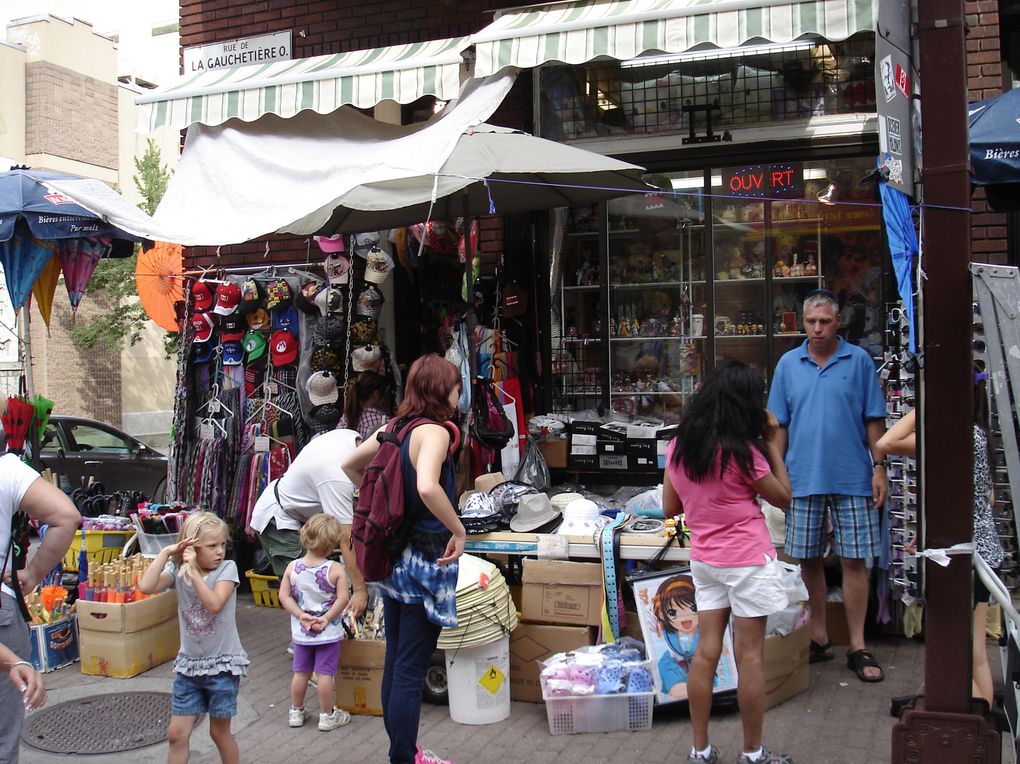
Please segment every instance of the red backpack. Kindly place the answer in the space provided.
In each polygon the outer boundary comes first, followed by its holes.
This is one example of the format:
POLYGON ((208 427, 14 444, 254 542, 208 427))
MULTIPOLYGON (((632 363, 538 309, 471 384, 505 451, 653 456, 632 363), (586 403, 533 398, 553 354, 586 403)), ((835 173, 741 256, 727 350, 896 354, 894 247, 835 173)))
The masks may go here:
MULTIPOLYGON (((404 493, 401 465, 401 448, 404 441, 418 425, 437 423, 431 419, 421 417, 408 420, 391 420, 383 431, 376 436, 381 445, 366 470, 360 485, 357 505, 354 509, 351 542, 359 569, 366 581, 381 581, 391 574, 394 563, 402 554, 412 530, 413 522, 405 522, 404 493)), ((451 438, 451 453, 460 437, 451 438)))

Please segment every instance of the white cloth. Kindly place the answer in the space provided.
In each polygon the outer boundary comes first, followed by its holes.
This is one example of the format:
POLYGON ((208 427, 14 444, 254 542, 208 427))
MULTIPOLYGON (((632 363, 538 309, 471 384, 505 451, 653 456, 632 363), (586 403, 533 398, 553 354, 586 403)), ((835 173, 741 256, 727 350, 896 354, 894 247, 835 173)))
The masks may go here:
MULTIPOLYGON (((29 487, 40 475, 33 469, 24 463, 17 455, 9 453, 0 457, 0 560, 6 557, 10 543, 11 521, 29 487)), ((15 597, 14 591, 5 584, 0 587, 4 593, 15 597)), ((12 559, 7 559, 2 575, 6 575, 10 569, 12 559)))
POLYGON ((429 122, 403 126, 380 123, 347 106, 325 116, 308 110, 286 120, 270 114, 250 123, 234 120, 212 127, 197 123, 189 126, 183 154, 153 219, 157 227, 179 233, 172 239, 186 245, 217 245, 239 243, 279 230, 304 235, 319 232, 343 196, 359 185, 436 173, 448 158, 465 130, 486 120, 504 99, 515 79, 513 71, 467 83, 458 101, 429 122))
POLYGON ((341 467, 342 462, 356 447, 360 438, 356 430, 338 429, 325 432, 312 439, 298 454, 283 477, 269 483, 254 505, 251 526, 259 534, 264 531, 270 519, 274 519, 279 530, 297 530, 314 515, 321 512, 334 516, 343 524, 351 524, 353 520, 353 495, 355 486, 341 467), (281 505, 277 503, 273 487, 277 484, 281 505))

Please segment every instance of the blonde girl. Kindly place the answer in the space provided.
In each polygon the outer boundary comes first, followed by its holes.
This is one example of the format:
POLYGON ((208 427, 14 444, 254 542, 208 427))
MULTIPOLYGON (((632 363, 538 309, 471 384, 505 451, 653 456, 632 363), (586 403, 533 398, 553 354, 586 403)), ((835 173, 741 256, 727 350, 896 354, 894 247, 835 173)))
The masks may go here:
POLYGON ((342 565, 327 558, 341 544, 342 530, 340 523, 332 516, 321 513, 314 515, 300 530, 299 541, 306 554, 288 565, 282 577, 279 592, 280 603, 291 615, 291 632, 294 649, 291 691, 292 701, 288 721, 290 727, 301 727, 309 715, 304 707, 304 700, 312 671, 317 674, 317 691, 320 708, 318 727, 320 731, 333 730, 350 722, 350 714, 334 705, 334 676, 337 672, 343 630, 339 618, 349 600, 347 579, 342 565))
POLYGON ((167 764, 182 764, 188 761, 190 736, 199 714, 208 713, 210 733, 224 764, 237 764, 239 757, 238 747, 231 732, 231 718, 235 716, 240 677, 247 674, 248 657, 240 641, 235 621, 236 589, 239 581, 236 563, 225 558, 228 529, 222 519, 210 512, 199 511, 189 515, 175 545, 162 549, 150 565, 139 583, 139 591, 151 595, 174 586, 177 592, 180 633, 180 650, 174 664, 175 676, 168 737, 170 746, 167 764))

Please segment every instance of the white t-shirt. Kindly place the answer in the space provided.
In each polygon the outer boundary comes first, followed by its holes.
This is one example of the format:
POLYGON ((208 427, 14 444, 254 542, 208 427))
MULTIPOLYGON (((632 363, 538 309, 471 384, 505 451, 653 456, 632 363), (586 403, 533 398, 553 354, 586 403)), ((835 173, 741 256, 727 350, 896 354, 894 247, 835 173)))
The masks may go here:
MULTIPOLYGON (((19 508, 22 500, 30 485, 40 476, 36 471, 24 463, 17 455, 8 453, 0 457, 0 562, 6 557, 10 542, 11 520, 13 515, 19 508)), ((2 585, 2 591, 14 597, 14 593, 7 585, 2 585)), ((3 571, 4 576, 10 569, 11 561, 9 558, 3 571)))
POLYGON ((258 499, 253 509, 251 525, 256 532, 263 533, 270 519, 275 519, 277 528, 283 530, 297 530, 314 515, 321 512, 334 516, 343 524, 351 524, 353 520, 353 495, 355 487, 341 467, 344 460, 357 446, 361 436, 354 430, 339 429, 325 432, 312 439, 300 452, 281 479, 269 483, 258 499), (274 492, 274 486, 277 482, 280 501, 278 505, 274 492))

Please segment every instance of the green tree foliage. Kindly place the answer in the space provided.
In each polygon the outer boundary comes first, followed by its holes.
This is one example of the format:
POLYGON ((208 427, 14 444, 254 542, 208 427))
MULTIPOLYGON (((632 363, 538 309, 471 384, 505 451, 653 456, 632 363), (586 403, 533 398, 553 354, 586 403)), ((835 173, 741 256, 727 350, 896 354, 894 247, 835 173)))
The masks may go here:
MULTIPOLYGON (((138 247, 135 254, 127 258, 101 260, 89 283, 86 297, 107 306, 107 310, 91 319, 77 322, 71 333, 72 340, 79 349, 91 349, 99 346, 111 352, 119 352, 125 344, 133 345, 140 341, 142 329, 147 316, 137 297, 135 271, 138 247)), ((161 152, 154 140, 149 138, 145 154, 134 159, 136 171, 133 180, 144 201, 138 206, 151 216, 165 192, 172 173, 162 161, 161 152)), ((169 333, 163 340, 168 357, 176 353, 178 335, 169 333)))

